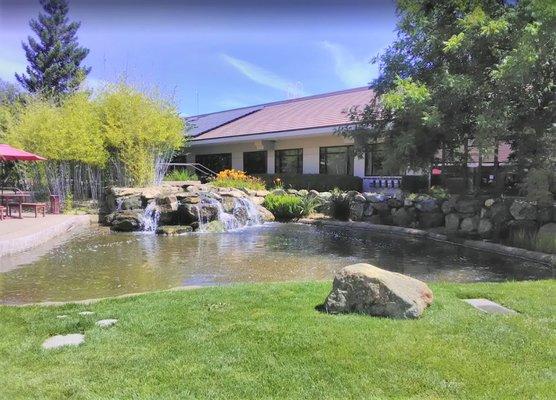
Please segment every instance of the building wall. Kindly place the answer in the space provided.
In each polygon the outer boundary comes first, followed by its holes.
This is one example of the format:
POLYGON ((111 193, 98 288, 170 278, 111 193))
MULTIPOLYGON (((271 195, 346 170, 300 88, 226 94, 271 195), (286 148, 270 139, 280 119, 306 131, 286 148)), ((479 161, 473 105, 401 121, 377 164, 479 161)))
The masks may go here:
MULTIPOLYGON (((232 144, 210 145, 202 145, 195 143, 187 149, 187 162, 195 162, 195 155, 202 154, 232 153, 232 168, 242 170, 243 168, 243 152, 262 150, 267 150, 267 163, 268 173, 275 173, 275 150, 283 150, 301 148, 303 149, 303 174, 319 174, 319 159, 320 147, 345 145, 353 144, 353 141, 337 135, 331 134, 327 135, 315 136, 303 138, 295 138, 271 141, 267 140, 248 141, 232 144)), ((354 161, 354 175, 364 177, 365 159, 356 157, 354 161)))

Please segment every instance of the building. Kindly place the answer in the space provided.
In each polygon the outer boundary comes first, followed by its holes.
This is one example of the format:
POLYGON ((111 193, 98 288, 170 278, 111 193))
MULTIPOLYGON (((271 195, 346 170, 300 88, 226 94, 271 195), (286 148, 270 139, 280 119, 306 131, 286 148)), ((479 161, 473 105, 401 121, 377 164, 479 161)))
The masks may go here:
MULTIPOLYGON (((362 178, 363 190, 380 187, 398 187, 402 176, 388 176, 382 171, 380 145, 371 146, 363 157, 354 157, 352 149, 353 141, 336 133, 337 128, 351 124, 347 111, 355 107, 361 109, 373 99, 374 92, 367 87, 352 89, 287 100, 196 116, 187 119, 190 141, 186 156, 178 161, 201 164, 216 172, 231 168, 245 171, 250 174, 314 174, 344 176, 349 175, 362 178)), ((503 159, 507 160, 507 150, 505 146, 503 159)), ((402 168, 401 173, 412 174, 402 168)))

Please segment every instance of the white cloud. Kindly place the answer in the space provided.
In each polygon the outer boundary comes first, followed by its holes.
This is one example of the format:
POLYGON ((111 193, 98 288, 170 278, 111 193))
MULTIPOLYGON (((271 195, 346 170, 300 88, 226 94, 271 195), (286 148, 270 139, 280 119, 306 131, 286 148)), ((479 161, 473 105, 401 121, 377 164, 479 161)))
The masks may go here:
POLYGON ((298 86, 300 85, 295 82, 291 81, 279 76, 272 72, 249 62, 224 54, 221 55, 224 61, 233 67, 249 79, 259 84, 283 91, 287 93, 295 92, 295 96, 302 96, 307 94, 298 86))
POLYGON ((346 48, 338 44, 327 41, 324 41, 319 44, 332 56, 334 62, 334 66, 336 74, 343 83, 351 87, 367 85, 372 80, 373 76, 376 72, 376 67, 369 63, 370 59, 360 60, 356 59, 346 48))

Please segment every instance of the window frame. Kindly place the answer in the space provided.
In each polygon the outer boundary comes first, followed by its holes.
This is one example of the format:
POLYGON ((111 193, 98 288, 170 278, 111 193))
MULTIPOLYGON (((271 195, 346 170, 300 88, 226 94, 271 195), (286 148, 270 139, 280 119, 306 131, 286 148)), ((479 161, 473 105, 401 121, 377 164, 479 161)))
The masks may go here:
POLYGON ((288 149, 283 149, 275 150, 275 173, 294 174, 299 175, 303 174, 303 148, 292 148, 288 149), (282 172, 282 160, 280 156, 288 151, 296 151, 299 153, 294 156, 289 157, 297 157, 296 164, 296 172, 292 173, 293 172, 282 172))
POLYGON ((268 173, 268 152, 265 150, 257 150, 253 151, 249 151, 243 152, 243 171, 247 173, 248 174, 264 174, 268 173), (251 155, 256 153, 264 153, 264 159, 263 157, 264 163, 264 172, 257 172, 247 171, 246 166, 246 156, 251 155))
POLYGON ((230 169, 232 168, 232 153, 208 153, 206 154, 196 154, 195 157, 195 163, 198 163, 208 168, 217 173, 223 170, 230 169), (202 162, 201 158, 204 157, 218 157, 219 155, 222 159, 226 159, 224 164, 226 164, 223 169, 218 170, 214 169, 212 165, 206 165, 206 163, 202 162))
POLYGON ((319 147, 319 174, 327 175, 346 176, 354 176, 354 158, 353 145, 338 145, 336 146, 327 146, 319 147), (328 163, 327 159, 328 151, 329 150, 334 148, 345 148, 347 156, 346 161, 346 166, 347 174, 330 174, 328 171, 328 163))

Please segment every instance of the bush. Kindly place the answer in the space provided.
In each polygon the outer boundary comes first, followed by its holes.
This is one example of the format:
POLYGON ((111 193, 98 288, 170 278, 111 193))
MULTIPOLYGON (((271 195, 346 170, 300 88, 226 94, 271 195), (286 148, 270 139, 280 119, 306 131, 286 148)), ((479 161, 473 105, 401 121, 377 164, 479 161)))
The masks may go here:
POLYGON ((175 169, 166 174, 164 178, 165 181, 184 181, 199 180, 198 176, 194 173, 186 169, 175 169))
POLYGON ((261 190, 265 189, 265 184, 261 179, 247 175, 245 172, 239 170, 230 169, 224 170, 218 173, 216 177, 211 180, 212 185, 216 187, 227 187, 241 189, 261 190))
POLYGON ((338 175, 310 174, 297 175, 295 174, 265 174, 263 175, 258 175, 266 184, 269 188, 273 186, 299 190, 304 189, 308 190, 329 191, 334 188, 338 188, 345 191, 353 190, 362 191, 362 179, 356 176, 338 175))
POLYGON ((350 214, 350 201, 346 194, 336 188, 332 191, 332 195, 330 199, 330 214, 334 219, 346 221, 349 220, 350 214))
POLYGON ((429 190, 428 194, 435 199, 438 200, 443 201, 441 200, 446 200, 449 198, 449 194, 448 190, 442 187, 438 186, 432 186, 429 190))
POLYGON ((428 187, 428 180, 427 176, 417 175, 403 175, 401 183, 401 189, 406 192, 416 193, 426 191, 428 187))
POLYGON ((270 194, 266 196, 263 206, 269 210, 274 216, 277 221, 285 221, 296 220, 309 214, 307 205, 302 197, 287 194, 285 195, 280 195, 270 194))
POLYGON ((552 205, 553 201, 553 196, 550 190, 551 182, 553 178, 553 174, 551 171, 539 169, 531 169, 527 174, 524 185, 527 193, 527 199, 531 201, 536 201, 540 205, 552 205))

